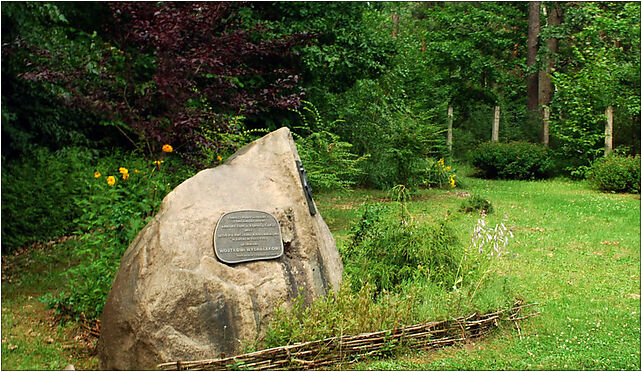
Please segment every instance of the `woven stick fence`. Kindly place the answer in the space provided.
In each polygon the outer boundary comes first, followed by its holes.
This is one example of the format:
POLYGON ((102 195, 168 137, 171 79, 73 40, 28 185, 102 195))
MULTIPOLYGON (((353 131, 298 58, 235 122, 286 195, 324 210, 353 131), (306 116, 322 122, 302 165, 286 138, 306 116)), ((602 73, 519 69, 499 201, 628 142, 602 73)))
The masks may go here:
POLYGON ((524 316, 521 310, 538 304, 534 303, 524 305, 518 301, 512 308, 481 315, 474 314, 452 320, 425 323, 399 328, 350 336, 333 337, 319 340, 272 348, 225 358, 183 362, 179 361, 159 364, 157 368, 161 370, 226 370, 234 369, 261 370, 294 369, 298 370, 318 368, 342 363, 347 364, 356 362, 359 358, 376 355, 384 355, 399 345, 422 350, 426 350, 451 345, 455 343, 487 335, 497 326, 500 320, 514 321, 521 336, 521 331, 517 322, 540 313, 532 311, 524 316))

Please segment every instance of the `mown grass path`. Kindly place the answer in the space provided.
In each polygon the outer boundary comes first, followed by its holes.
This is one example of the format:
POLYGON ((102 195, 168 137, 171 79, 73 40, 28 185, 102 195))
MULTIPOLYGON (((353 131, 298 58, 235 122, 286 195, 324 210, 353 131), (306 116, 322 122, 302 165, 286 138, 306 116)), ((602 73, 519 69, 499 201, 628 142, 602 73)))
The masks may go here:
MULTIPOLYGON (((515 181, 495 181, 466 178, 467 191, 490 200, 496 209, 493 218, 497 221, 506 215, 515 234, 498 273, 511 279, 517 295, 529 302, 538 302, 542 314, 523 323, 521 341, 515 329, 507 328, 486 339, 460 347, 419 354, 410 351, 395 359, 361 363, 356 369, 432 369, 443 370, 560 369, 577 370, 581 369, 640 370, 640 196, 628 194, 606 194, 589 189, 585 183, 558 180, 533 182, 515 181)), ((346 205, 358 205, 364 198, 382 196, 358 191, 350 195, 325 195, 320 198, 321 209, 341 242, 347 234, 348 220, 357 216, 346 205)), ((423 218, 438 218, 448 211, 455 211, 462 201, 453 191, 424 190, 408 205, 411 212, 423 218)), ((477 216, 470 215, 456 221, 461 240, 468 241, 477 216)))
MULTIPOLYGON (((423 353, 408 351, 393 359, 363 362, 353 367, 359 369, 426 369, 449 370, 558 369, 578 370, 583 369, 640 370, 640 195, 606 194, 591 190, 585 183, 558 180, 533 182, 513 181, 494 181, 464 178, 466 192, 490 199, 496 211, 487 218, 492 225, 506 216, 515 234, 496 274, 509 279, 516 296, 537 303, 542 314, 522 323, 522 340, 513 327, 507 327, 487 338, 463 346, 423 353)), ((73 262, 62 246, 42 248, 2 259, 2 369, 63 369, 68 362, 82 369, 97 369, 97 362, 88 342, 78 338, 79 332, 74 326, 58 326, 38 298, 47 293, 57 293, 64 282, 60 272, 73 262)), ((367 201, 388 201, 386 192, 358 190, 350 193, 328 193, 314 196, 339 245, 347 240, 351 224, 358 219, 358 206, 367 201)), ((447 213, 455 214, 463 199, 453 191, 421 190, 408 205, 409 212, 416 218, 428 221, 442 219, 447 213)), ((452 222, 462 242, 467 242, 478 216, 472 212, 452 222)))

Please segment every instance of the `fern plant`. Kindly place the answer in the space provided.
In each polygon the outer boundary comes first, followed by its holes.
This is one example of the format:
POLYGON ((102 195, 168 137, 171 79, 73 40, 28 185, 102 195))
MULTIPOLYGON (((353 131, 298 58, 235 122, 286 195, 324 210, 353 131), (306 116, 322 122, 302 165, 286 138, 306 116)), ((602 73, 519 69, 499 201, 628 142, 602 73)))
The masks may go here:
POLYGON ((324 126, 319 112, 312 103, 304 101, 304 106, 299 110, 292 110, 299 115, 302 125, 291 128, 310 134, 304 136, 293 132, 299 155, 306 169, 308 179, 313 189, 327 190, 334 189, 349 190, 363 173, 362 164, 368 156, 358 156, 351 152, 352 144, 340 140, 339 136, 321 128, 333 126, 338 120, 324 126))

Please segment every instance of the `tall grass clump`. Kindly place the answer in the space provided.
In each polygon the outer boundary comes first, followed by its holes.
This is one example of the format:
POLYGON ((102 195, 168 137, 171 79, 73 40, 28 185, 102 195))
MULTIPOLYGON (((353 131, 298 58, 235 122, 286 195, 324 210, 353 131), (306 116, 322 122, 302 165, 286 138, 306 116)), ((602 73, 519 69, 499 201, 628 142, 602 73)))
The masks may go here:
POLYGON ((343 253, 346 273, 350 279, 349 284, 354 290, 358 290, 367 283, 372 285, 376 294, 386 291, 395 291, 402 283, 424 277, 432 282, 445 286, 453 281, 458 261, 458 241, 448 225, 447 221, 441 221, 433 225, 423 224, 404 215, 403 209, 396 210, 395 206, 384 206, 375 204, 364 206, 361 219, 353 230, 353 238, 349 246, 343 253))

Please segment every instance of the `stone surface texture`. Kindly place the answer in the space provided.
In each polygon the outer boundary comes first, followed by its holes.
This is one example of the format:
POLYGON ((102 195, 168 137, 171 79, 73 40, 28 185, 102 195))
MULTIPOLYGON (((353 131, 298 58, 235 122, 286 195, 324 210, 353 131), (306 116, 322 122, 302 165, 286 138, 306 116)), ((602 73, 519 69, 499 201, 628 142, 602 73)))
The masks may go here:
POLYGON ((204 170, 184 182, 165 197, 158 213, 137 236, 124 255, 103 311, 98 351, 102 369, 149 369, 162 362, 207 359, 238 353, 241 340, 252 341, 263 335, 270 319, 280 305, 289 306, 302 290, 307 302, 340 287, 343 267, 332 236, 320 214, 310 215, 295 162, 299 157, 289 129, 281 128, 244 147, 218 167, 204 170), (219 219, 226 212, 249 209, 265 211, 276 217, 280 225, 285 253, 278 259, 225 265, 217 259, 213 247, 213 233, 219 219))

